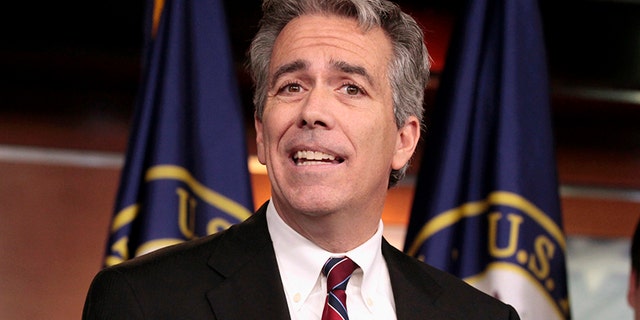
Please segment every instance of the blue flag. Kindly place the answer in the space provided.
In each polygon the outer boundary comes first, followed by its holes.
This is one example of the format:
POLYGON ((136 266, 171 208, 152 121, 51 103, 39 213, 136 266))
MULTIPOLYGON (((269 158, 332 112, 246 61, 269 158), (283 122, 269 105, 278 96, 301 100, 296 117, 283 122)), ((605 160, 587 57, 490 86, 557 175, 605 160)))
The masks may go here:
POLYGON ((254 209, 247 163, 246 134, 223 8, 221 0, 173 1, 147 1, 148 37, 144 56, 143 77, 133 121, 125 164, 122 173, 104 265, 109 266, 162 247, 214 233, 247 218, 254 209))
POLYGON ((489 294, 513 305, 523 319, 566 319, 570 317, 566 277, 565 256, 566 245, 561 222, 561 214, 551 121, 547 68, 542 27, 536 0, 471 0, 454 32, 436 98, 431 125, 428 129, 405 244, 405 251, 440 269, 450 272, 489 294))

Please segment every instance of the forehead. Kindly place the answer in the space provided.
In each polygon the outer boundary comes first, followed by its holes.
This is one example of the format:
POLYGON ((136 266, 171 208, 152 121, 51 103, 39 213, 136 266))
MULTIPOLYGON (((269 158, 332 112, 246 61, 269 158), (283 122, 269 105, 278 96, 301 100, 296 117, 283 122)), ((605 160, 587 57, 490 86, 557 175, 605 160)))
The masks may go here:
POLYGON ((277 38, 274 47, 270 67, 270 75, 280 66, 298 60, 308 61, 312 64, 325 64, 331 61, 343 61, 350 64, 362 66, 374 75, 379 73, 386 74, 386 68, 389 64, 392 53, 391 42, 382 29, 378 27, 365 31, 360 28, 356 20, 348 18, 329 15, 303 15, 292 20, 283 29, 277 38))

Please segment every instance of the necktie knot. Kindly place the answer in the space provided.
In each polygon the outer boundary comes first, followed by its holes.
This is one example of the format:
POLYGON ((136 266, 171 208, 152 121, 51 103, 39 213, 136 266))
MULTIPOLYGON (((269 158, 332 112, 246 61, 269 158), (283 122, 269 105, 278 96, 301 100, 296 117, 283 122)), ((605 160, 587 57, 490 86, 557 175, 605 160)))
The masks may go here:
POLYGON ((327 277, 327 291, 329 292, 335 290, 345 290, 348 282, 353 272, 357 267, 357 266, 352 260, 347 257, 341 257, 337 258, 332 258, 328 259, 322 269, 322 273, 327 277))
POLYGON ((346 309, 346 286, 353 272, 359 266, 347 257, 341 257, 328 259, 322 269, 322 273, 327 277, 327 300, 323 314, 322 320, 331 320, 335 319, 344 320, 348 320, 348 317, 346 309))

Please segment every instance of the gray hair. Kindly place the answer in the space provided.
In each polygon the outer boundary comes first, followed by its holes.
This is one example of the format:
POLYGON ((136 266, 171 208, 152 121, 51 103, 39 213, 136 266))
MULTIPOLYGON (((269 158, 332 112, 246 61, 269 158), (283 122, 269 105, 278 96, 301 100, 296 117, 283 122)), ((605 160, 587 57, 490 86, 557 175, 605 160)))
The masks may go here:
MULTIPOLYGON (((321 14, 328 14, 356 19, 364 31, 378 27, 382 28, 391 41, 393 48, 393 57, 388 68, 389 79, 391 84, 395 121, 398 128, 402 127, 409 116, 415 116, 422 124, 424 91, 429 77, 430 60, 423 38, 423 32, 414 19, 401 11, 397 4, 384 0, 265 0, 262 5, 263 15, 259 29, 251 44, 249 51, 249 71, 255 84, 254 101, 256 118, 262 119, 268 88, 269 66, 273 49, 276 39, 282 30, 291 20, 302 15, 321 14)), ((395 185, 406 173, 408 164, 399 170, 392 170, 388 187, 395 185)))

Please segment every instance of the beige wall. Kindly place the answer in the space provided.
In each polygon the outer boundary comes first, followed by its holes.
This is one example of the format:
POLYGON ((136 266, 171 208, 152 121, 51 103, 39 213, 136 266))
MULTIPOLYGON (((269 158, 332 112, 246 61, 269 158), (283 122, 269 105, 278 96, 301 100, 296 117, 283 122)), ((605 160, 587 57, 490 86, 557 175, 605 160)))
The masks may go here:
POLYGON ((1 161, 0 166, 0 319, 79 319, 85 294, 92 276, 99 270, 106 239, 108 222, 117 184, 119 169, 110 168, 87 168, 56 165, 28 164, 1 161))

